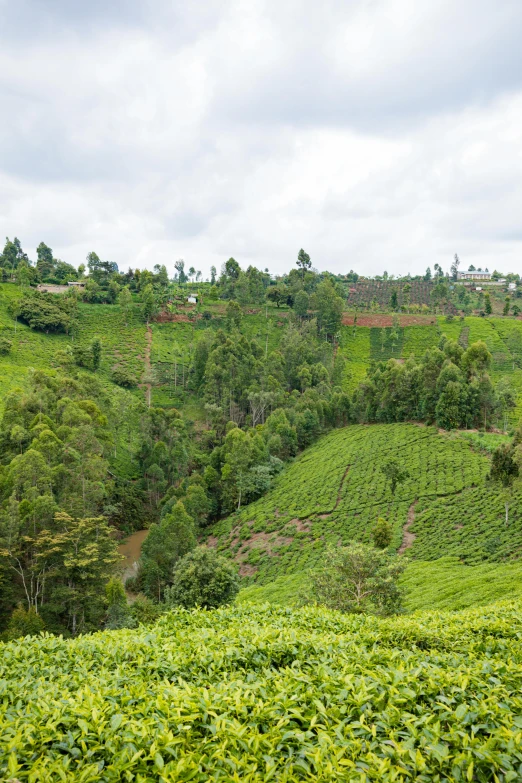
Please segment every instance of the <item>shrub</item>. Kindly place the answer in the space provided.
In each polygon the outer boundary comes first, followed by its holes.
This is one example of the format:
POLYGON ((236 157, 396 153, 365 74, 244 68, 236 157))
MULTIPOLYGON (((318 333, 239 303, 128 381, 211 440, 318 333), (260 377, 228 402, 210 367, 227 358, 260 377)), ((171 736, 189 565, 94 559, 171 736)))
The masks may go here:
POLYGON ((386 549, 391 543, 393 535, 393 527, 388 521, 381 517, 379 517, 372 531, 372 536, 375 547, 379 549, 386 549))
POLYGON ((174 570, 174 577, 172 586, 165 591, 166 602, 171 605, 179 605, 187 608, 198 606, 205 608, 213 608, 232 601, 239 591, 240 583, 237 569, 229 560, 218 554, 215 550, 204 547, 198 547, 180 560, 174 570))
POLYGON ((10 640, 24 637, 37 635, 44 630, 44 622, 40 616, 33 607, 27 610, 21 605, 13 611, 5 635, 6 639, 10 640))
POLYGON ((405 561, 388 555, 384 552, 360 543, 354 543, 346 547, 331 547, 325 552, 322 567, 311 572, 313 597, 320 603, 332 608, 349 613, 393 614, 401 608, 402 593, 396 581, 405 568, 405 561))
POLYGON ((12 343, 11 341, 6 338, 2 337, 0 337, 0 355, 6 355, 11 351, 12 343))
POLYGON ((133 388, 137 386, 137 382, 134 376, 133 376, 125 369, 121 368, 113 369, 111 376, 111 380, 116 384, 124 388, 133 388))
POLYGON ((108 604, 108 609, 105 627, 108 630, 114 630, 135 627, 136 623, 131 613, 128 605, 124 587, 120 579, 114 577, 106 584, 106 596, 108 604))

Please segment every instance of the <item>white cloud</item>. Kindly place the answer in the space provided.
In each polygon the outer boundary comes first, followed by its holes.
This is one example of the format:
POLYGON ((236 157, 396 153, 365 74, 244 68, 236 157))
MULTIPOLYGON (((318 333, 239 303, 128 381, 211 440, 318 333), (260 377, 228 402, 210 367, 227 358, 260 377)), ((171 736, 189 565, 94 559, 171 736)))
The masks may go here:
POLYGON ((421 4, 408 0, 330 0, 322 4, 252 0, 182 4, 139 2, 83 5, 25 0, 15 5, 0 1, 6 23, 0 36, 0 89, 4 119, 0 128, 0 233, 19 236, 29 253, 43 239, 65 260, 78 264, 91 249, 123 266, 172 265, 180 255, 204 273, 233 254, 243 266, 252 263, 279 273, 294 263, 298 248, 305 246, 317 267, 338 271, 416 273, 437 261, 447 268, 455 251, 466 261, 519 271, 520 253, 522 74, 519 40, 522 23, 522 5, 509 0, 494 8, 487 0, 430 0, 421 4))

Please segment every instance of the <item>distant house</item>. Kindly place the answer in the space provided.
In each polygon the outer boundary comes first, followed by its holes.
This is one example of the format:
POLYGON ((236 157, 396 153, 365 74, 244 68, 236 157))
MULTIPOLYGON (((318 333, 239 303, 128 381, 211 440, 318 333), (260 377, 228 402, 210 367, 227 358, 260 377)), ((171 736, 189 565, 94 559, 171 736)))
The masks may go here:
POLYGON ((187 302, 191 304, 197 304, 198 300, 197 296, 193 295, 189 295, 187 298, 187 302))
POLYGON ((472 282, 482 282, 491 280, 491 273, 487 272, 479 271, 458 271, 457 274, 457 280, 464 280, 472 282))
POLYGON ((39 284, 36 289, 41 292, 58 293, 65 293, 71 286, 77 290, 83 290, 85 287, 86 281, 70 281, 65 284, 39 284))
POLYGON ((511 291, 514 291, 516 288, 516 283, 512 282, 511 281, 508 285, 508 289, 511 291))

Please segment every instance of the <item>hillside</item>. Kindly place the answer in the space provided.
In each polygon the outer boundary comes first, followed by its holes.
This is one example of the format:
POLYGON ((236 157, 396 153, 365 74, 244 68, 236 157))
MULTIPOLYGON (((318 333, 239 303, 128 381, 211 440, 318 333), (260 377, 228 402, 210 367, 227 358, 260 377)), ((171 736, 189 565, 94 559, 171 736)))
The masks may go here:
POLYGON ((289 610, 264 607, 227 608, 211 612, 178 610, 164 616, 155 627, 96 634, 68 641, 53 636, 3 644, 0 659, 1 712, 0 777, 28 781, 80 780, 84 783, 114 783, 121 780, 178 781, 343 781, 516 781, 522 774, 522 702, 520 698, 522 603, 514 602, 452 614, 434 612, 387 620, 339 614, 320 609, 289 610))
MULTIPOLYGON (((213 527, 210 543, 225 551, 231 549, 245 576, 250 576, 260 583, 266 583, 283 574, 294 573, 314 565, 327 544, 345 543, 354 538, 369 542, 371 529, 380 515, 392 522, 395 530, 392 547, 398 550, 404 542, 412 559, 431 560, 453 554, 462 562, 475 565, 487 560, 499 561, 520 556, 519 545, 522 526, 520 489, 516 495, 509 527, 505 527, 503 500, 499 489, 484 481, 489 469, 488 453, 473 446, 463 433, 439 433, 436 429, 410 424, 389 425, 352 426, 330 433, 300 456, 277 480, 275 486, 264 497, 213 527), (409 478, 392 494, 379 467, 389 457, 397 458, 409 473, 409 478), (405 528, 411 536, 404 538, 405 528)), ((489 437, 502 441, 503 435, 489 437)))

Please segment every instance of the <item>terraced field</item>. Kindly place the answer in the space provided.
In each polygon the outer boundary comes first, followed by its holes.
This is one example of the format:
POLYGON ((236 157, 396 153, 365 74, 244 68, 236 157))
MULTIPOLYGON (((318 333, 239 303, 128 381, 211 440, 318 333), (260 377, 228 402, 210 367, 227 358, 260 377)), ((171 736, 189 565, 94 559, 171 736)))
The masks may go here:
MULTIPOLYGON (((520 502, 513 503, 513 520, 508 530, 504 530, 503 495, 493 486, 486 486, 485 479, 490 467, 486 450, 480 450, 458 433, 440 435, 434 428, 406 424, 353 426, 332 432, 309 449, 280 476, 272 490, 264 497, 215 526, 209 542, 226 552, 231 549, 244 575, 265 584, 281 575, 295 573, 315 564, 328 543, 345 543, 353 539, 369 541, 371 529, 380 515, 386 518, 394 525, 393 548, 400 549, 407 520, 415 541, 407 553, 416 558, 430 560, 445 555, 456 555, 464 562, 496 561, 518 556, 522 519, 520 502), (409 473, 409 478, 392 494, 379 466, 389 458, 397 458, 409 473)), ((504 436, 489 436, 500 443, 504 436)))

